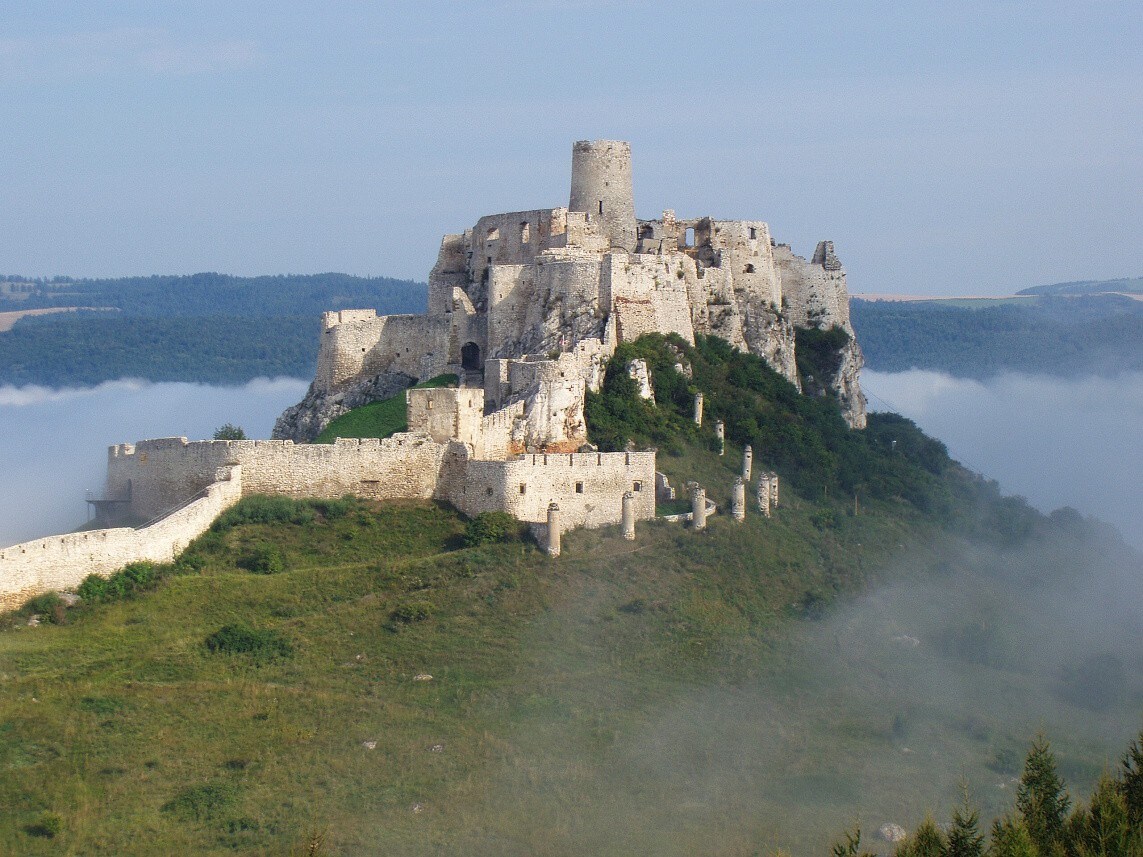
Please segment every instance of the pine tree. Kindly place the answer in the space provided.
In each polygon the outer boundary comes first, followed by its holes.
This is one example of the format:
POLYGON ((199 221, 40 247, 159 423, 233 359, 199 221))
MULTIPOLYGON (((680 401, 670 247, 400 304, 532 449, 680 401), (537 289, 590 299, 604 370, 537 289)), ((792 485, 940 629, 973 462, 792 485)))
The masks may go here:
POLYGON ((1124 798, 1130 821, 1138 829, 1143 827, 1143 730, 1137 738, 1131 742, 1121 764, 1119 787, 1124 798))
POLYGON ((1120 788, 1121 784, 1106 774, 1100 778, 1092 795, 1089 806, 1078 806, 1068 823, 1068 834, 1070 851, 1082 857, 1138 857, 1143 851, 1143 841, 1136 826, 1129 820, 1126 802, 1120 788))
POLYGON ((981 857, 984 853, 984 837, 979 830, 979 811, 970 804, 967 785, 962 783, 963 795, 962 805, 954 809, 951 823, 947 837, 946 857, 981 857))
POLYGON ((1048 741, 1041 733, 1034 740, 1025 762, 1024 770, 1018 790, 1016 802, 1018 811, 1037 850, 1046 857, 1055 853, 1064 841, 1064 831, 1070 800, 1063 781, 1057 773, 1056 763, 1048 741))
POLYGON ((894 857, 943 857, 946 853, 946 845, 945 838, 931 817, 926 817, 913 834, 896 848, 894 852, 894 857))
POLYGON ((987 853, 988 857, 1041 857, 1022 819, 1014 819, 1010 816, 1006 816, 1002 819, 997 819, 993 824, 991 834, 991 843, 987 853))

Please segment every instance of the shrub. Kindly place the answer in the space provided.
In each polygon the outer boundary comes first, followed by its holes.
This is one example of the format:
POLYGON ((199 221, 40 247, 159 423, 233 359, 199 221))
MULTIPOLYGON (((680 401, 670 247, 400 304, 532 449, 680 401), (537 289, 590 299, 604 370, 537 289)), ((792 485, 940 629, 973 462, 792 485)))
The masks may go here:
POLYGON ((62 818, 58 814, 51 812, 45 812, 39 817, 35 823, 26 828, 27 833, 33 836, 48 838, 53 838, 59 834, 62 830, 62 818))
POLYGON ((255 629, 240 623, 234 623, 223 627, 206 637, 204 642, 209 652, 228 654, 250 654, 260 659, 287 658, 293 654, 293 648, 289 640, 279 633, 268 629, 255 629))
POLYGON ((243 429, 228 422, 216 429, 213 435, 213 440, 245 440, 247 437, 243 429))
POLYGON ((86 602, 91 603, 116 601, 132 596, 139 591, 152 588, 161 578, 160 568, 149 562, 139 562, 130 564, 106 578, 96 574, 88 575, 77 589, 77 594, 86 602))
POLYGON ((26 602, 22 611, 23 613, 40 615, 53 624, 66 624, 66 606, 58 594, 54 591, 39 595, 26 602))
POLYGON ((390 619, 395 623, 408 624, 423 621, 431 617, 436 610, 430 602, 413 602, 396 607, 390 614, 390 619))
POLYGON ((245 524, 309 524, 315 519, 314 511, 310 504, 284 497, 260 495, 253 495, 245 498, 222 515, 212 524, 211 529, 215 532, 223 532, 233 527, 245 524))
POLYGON ((467 523, 463 539, 466 547, 474 547, 486 544, 513 541, 520 538, 521 525, 509 514, 502 512, 486 512, 478 515, 467 523))
POLYGON ((255 547, 250 551, 238 559, 236 564, 240 567, 257 574, 273 574, 283 572, 286 567, 284 558, 277 546, 270 544, 262 544, 255 547))

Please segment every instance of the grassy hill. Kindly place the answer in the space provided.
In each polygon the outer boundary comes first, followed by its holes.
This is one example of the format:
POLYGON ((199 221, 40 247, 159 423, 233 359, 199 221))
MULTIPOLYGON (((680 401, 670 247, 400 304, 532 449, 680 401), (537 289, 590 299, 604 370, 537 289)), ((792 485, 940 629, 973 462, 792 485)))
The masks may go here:
MULTIPOLYGON (((313 442, 320 443, 333 443, 336 438, 385 438, 395 433, 408 430, 406 396, 403 392, 388 399, 357 408, 331 421, 313 442)), ((456 385, 458 380, 456 375, 444 374, 417 385, 413 388, 430 388, 456 385)))
POLYGON ((569 533, 555 561, 511 529, 502 540, 473 545, 476 528, 449 508, 426 503, 306 502, 250 498, 229 512, 174 565, 98 590, 69 611, 43 602, 33 608, 62 621, 28 628, 24 611, 0 632, 0 851, 23 854, 685 854, 822 853, 856 817, 866 829, 950 806, 964 775, 987 813, 1007 808, 1025 741, 1039 722, 1055 736, 1062 767, 1077 784, 1089 784, 1137 726, 1143 670, 1137 651, 1138 612, 1110 580, 1137 559, 1098 526, 1065 511, 1046 518, 947 461, 942 449, 899 418, 864 435, 847 433, 830 401, 791 397, 789 385, 713 340, 683 353, 694 377, 672 374, 679 344, 653 338, 630 348, 652 363, 659 407, 653 411, 624 395, 622 353, 588 411, 598 443, 661 437, 660 465, 675 484, 696 477, 725 505, 745 439, 755 440, 755 464, 783 474, 783 502, 773 519, 751 514, 742 525, 717 515, 702 534, 659 521, 640 524, 633 544, 612 528, 569 533), (701 385, 712 411, 741 423, 724 458, 714 451, 710 427, 686 426, 690 386, 701 385), (1081 634, 1064 616, 1084 618, 1081 634))

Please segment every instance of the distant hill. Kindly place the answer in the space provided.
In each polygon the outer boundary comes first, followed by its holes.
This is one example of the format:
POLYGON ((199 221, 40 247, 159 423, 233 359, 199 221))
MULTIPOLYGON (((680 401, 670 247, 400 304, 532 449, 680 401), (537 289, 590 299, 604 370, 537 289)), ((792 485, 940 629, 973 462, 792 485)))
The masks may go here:
POLYGON ((1143 294, 1143 277, 1100 281, 1083 281, 1069 282, 1031 287, 1016 293, 1020 295, 1086 295, 1116 293, 1125 294, 1143 294))
MULTIPOLYGON (((869 368, 881 371, 903 371, 914 368, 942 371, 961 377, 986 378, 1007 371, 1068 377, 1087 375, 1115 376, 1124 371, 1143 371, 1143 301, 1121 294, 1080 291, 1080 287, 1108 285, 1091 283, 1036 287, 1047 290, 1060 290, 1072 285, 1077 291, 1043 292, 1016 300, 932 301, 874 301, 854 299, 851 304, 851 318, 869 368)), ((1140 280, 1110 281, 1139 287, 1140 280)))
POLYGON ((81 280, 57 277, 50 280, 0 276, 0 313, 59 307, 92 306, 108 309, 25 317, 0 336, 0 384, 63 386, 88 385, 128 376, 155 381, 191 381, 231 384, 262 376, 313 377, 319 318, 323 311, 350 308, 372 308, 383 314, 423 313, 428 305, 426 284, 383 277, 367 278, 334 273, 243 278, 211 272, 191 275, 81 280))

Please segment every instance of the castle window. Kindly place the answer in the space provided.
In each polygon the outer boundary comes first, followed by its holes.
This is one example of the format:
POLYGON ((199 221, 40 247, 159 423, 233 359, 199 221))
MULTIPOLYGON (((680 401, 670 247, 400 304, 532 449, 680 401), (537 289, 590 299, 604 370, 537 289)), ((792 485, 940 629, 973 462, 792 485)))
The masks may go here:
POLYGON ((578 494, 584 494, 584 482, 575 482, 575 492, 578 494))
POLYGON ((520 241, 522 244, 526 244, 530 242, 530 225, 527 221, 520 223, 520 241))
POLYGON ((684 235, 684 246, 694 246, 695 238, 695 231, 693 227, 691 228, 687 228, 684 235))
POLYGON ((755 227, 749 227, 749 238, 752 240, 756 240, 757 236, 757 231, 755 227))
POLYGON ((491 487, 487 487, 486 490, 486 495, 488 496, 492 496, 494 492, 493 488, 491 487))
POLYGON ((487 236, 487 240, 492 241, 499 240, 500 236, 499 233, 499 229, 495 227, 488 228, 487 236))
POLYGON ((600 200, 598 204, 598 211, 601 216, 604 212, 604 205, 602 200, 600 200))
POLYGON ((755 268, 753 264, 747 264, 745 267, 745 273, 751 274, 755 272, 755 268))
POLYGON ((520 483, 519 486, 519 494, 522 495, 526 494, 526 484, 524 483, 520 483))
POLYGON ((432 411, 433 407, 433 401, 431 398, 427 400, 427 409, 432 411))
POLYGON ((633 481, 633 492, 641 492, 642 488, 642 484, 641 481, 633 481))

